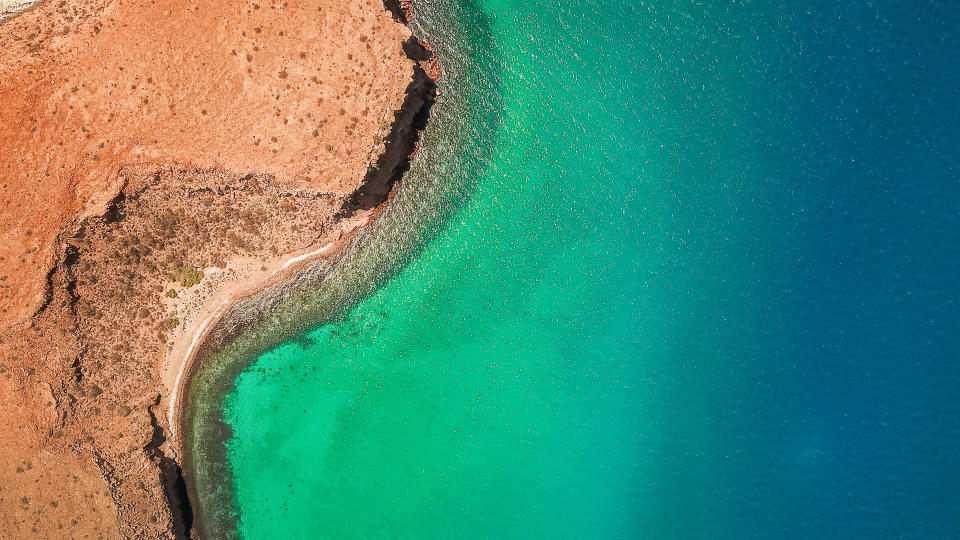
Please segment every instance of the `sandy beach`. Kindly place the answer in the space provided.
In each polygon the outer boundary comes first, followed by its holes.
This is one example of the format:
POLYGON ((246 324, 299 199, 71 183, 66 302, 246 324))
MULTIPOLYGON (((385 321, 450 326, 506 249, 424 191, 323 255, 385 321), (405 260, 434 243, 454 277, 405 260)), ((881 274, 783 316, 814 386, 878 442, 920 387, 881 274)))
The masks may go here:
POLYGON ((217 279, 217 275, 211 276, 214 284, 182 302, 183 308, 191 313, 176 332, 172 340, 173 345, 168 348, 161 367, 162 379, 168 390, 167 423, 170 433, 167 443, 176 455, 181 455, 182 451, 180 438, 182 417, 183 395, 185 383, 194 367, 195 352, 216 323, 237 300, 250 296, 288 277, 305 265, 317 259, 330 257, 337 253, 346 240, 363 225, 366 219, 353 219, 345 221, 331 239, 325 239, 316 246, 312 246, 303 253, 291 254, 271 260, 255 260, 237 261, 230 271, 230 275, 217 279))

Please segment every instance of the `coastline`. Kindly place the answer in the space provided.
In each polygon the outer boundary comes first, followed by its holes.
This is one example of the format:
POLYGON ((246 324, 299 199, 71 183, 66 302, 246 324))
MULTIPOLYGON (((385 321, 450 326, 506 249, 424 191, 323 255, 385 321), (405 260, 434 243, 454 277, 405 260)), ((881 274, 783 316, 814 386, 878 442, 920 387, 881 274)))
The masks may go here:
POLYGON ((350 237, 365 224, 363 219, 347 219, 339 228, 333 240, 327 238, 308 248, 305 253, 282 256, 270 261, 257 261, 262 269, 252 275, 234 280, 213 291, 200 301, 201 306, 197 314, 173 339, 174 344, 165 355, 163 362, 163 382, 168 390, 167 419, 170 435, 166 440, 175 457, 182 456, 182 413, 186 384, 196 367, 194 361, 201 346, 226 312, 240 300, 249 298, 284 280, 289 279, 300 269, 314 260, 335 256, 350 237))
MULTIPOLYGON (((394 188, 406 173, 413 159, 420 149, 420 138, 430 109, 441 93, 438 87, 442 74, 438 59, 427 42, 412 35, 402 44, 407 57, 415 62, 412 80, 405 92, 406 97, 400 109, 394 112, 394 120, 376 166, 370 166, 361 185, 350 198, 348 205, 341 212, 342 222, 336 239, 315 244, 304 253, 286 256, 263 264, 267 268, 256 275, 240 280, 214 292, 203 300, 202 317, 194 317, 174 339, 175 345, 164 355, 164 380, 169 392, 167 411, 168 445, 183 467, 183 413, 190 380, 198 366, 196 360, 227 312, 241 301, 265 292, 272 286, 296 280, 296 272, 315 260, 335 257, 354 234, 374 222, 395 195, 394 188), (177 374, 170 381, 170 371, 175 365, 177 374), (359 209, 368 213, 358 216, 354 214, 359 209)), ((383 0, 384 8, 398 21, 409 28, 413 17, 413 8, 410 0, 383 0)))
MULTIPOLYGON (((191 322, 190 329, 179 338, 175 392, 166 409, 171 438, 168 445, 177 462, 178 497, 170 497, 170 511, 190 518, 197 533, 231 529, 230 479, 222 477, 230 428, 222 422, 219 400, 250 359, 319 320, 335 317, 396 272, 403 260, 415 254, 422 242, 438 231, 432 227, 446 217, 452 208, 443 201, 463 200, 470 184, 444 181, 438 164, 484 156, 483 146, 445 159, 450 146, 432 146, 444 137, 465 135, 466 117, 459 116, 438 128, 430 109, 442 93, 439 84, 448 80, 432 47, 420 35, 431 35, 421 23, 413 23, 410 3, 385 0, 383 4, 396 21, 408 26, 413 34, 402 45, 407 57, 414 61, 414 73, 401 108, 396 110, 384 150, 338 216, 342 218, 360 217, 365 222, 331 245, 318 242, 312 249, 280 261, 269 279, 262 279, 248 289, 209 303, 206 314, 191 322), (387 240, 387 252, 376 249, 387 240), (377 262, 364 260, 373 253, 377 262), (414 222, 403 219, 416 215, 414 222)), ((451 114, 480 95, 469 91, 451 98, 451 114)), ((469 167, 482 166, 482 161, 471 161, 469 167)), ((431 5, 427 16, 437 16, 431 5)))
MULTIPOLYGON (((286 297, 266 295, 266 303, 244 301, 277 284, 329 268, 358 230, 371 223, 394 193, 396 159, 413 155, 403 144, 410 134, 392 132, 410 95, 411 62, 402 46, 411 30, 393 21, 380 0, 312 0, 275 10, 256 9, 225 14, 227 24, 211 23, 221 4, 206 0, 188 8, 168 1, 144 6, 129 1, 54 2, 3 2, 0 56, 3 144, 6 157, 0 257, 0 355, 4 400, 0 400, 0 463, 4 472, 34 462, 34 473, 1 475, 0 487, 37 501, 59 500, 61 512, 33 533, 63 530, 74 536, 164 537, 190 534, 189 500, 179 499, 185 439, 178 418, 207 338, 245 324, 254 304, 268 308, 286 297), (113 517, 97 521, 63 519, 71 515, 113 517), (343 25, 357 30, 345 36, 334 31, 343 25), (191 67, 217 65, 216 71, 191 67)), ((0 516, 21 536, 31 527, 31 507, 0 503, 0 516)))

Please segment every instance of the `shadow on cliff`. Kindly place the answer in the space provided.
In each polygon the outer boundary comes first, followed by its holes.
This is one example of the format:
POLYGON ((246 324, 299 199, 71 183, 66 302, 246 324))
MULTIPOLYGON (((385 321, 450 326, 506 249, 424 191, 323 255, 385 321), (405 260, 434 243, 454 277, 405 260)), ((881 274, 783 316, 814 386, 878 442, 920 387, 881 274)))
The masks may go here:
POLYGON ((437 83, 419 63, 433 59, 433 54, 411 36, 402 46, 407 57, 417 62, 415 66, 412 79, 405 92, 405 98, 400 108, 395 113, 394 122, 384 144, 384 150, 377 160, 368 170, 359 188, 350 195, 338 214, 339 217, 349 217, 359 210, 369 210, 384 203, 395 185, 409 169, 411 160, 417 149, 421 132, 426 126, 437 95, 437 83))

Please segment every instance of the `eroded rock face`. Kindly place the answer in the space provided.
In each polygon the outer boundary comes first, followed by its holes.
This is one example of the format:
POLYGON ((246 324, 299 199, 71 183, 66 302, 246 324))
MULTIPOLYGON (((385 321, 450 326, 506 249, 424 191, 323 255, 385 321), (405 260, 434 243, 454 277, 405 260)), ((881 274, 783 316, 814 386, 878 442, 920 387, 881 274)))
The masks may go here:
MULTIPOLYGON (((4 274, 43 275, 52 258, 51 239, 79 215, 98 213, 119 189, 118 168, 131 163, 175 164, 240 174, 254 173, 272 176, 289 187, 310 187, 343 194, 354 190, 376 153, 375 136, 384 136, 409 82, 411 65, 399 45, 410 33, 387 14, 379 0, 318 0, 297 2, 139 1, 88 2, 52 0, 4 22, 0 38, 0 257, 4 274)), ((42 279, 23 279, 18 287, 8 283, 0 302, 7 319, 23 319, 42 301, 42 279)))
POLYGON ((181 525, 170 510, 170 457, 163 434, 168 427, 158 406, 168 399, 170 373, 166 354, 205 294, 246 271, 342 233, 342 209, 379 156, 414 70, 402 47, 410 32, 385 11, 381 0, 317 0, 273 2, 49 0, 0 23, 0 519, 10 537, 171 537, 181 525))
POLYGON ((33 344, 51 335, 66 338, 57 345, 60 370, 48 378, 60 383, 50 391, 64 418, 53 427, 47 448, 90 455, 120 512, 121 531, 127 536, 141 537, 152 533, 156 523, 165 530, 179 518, 177 495, 169 490, 180 478, 169 447, 165 445, 169 429, 164 412, 170 387, 163 379, 169 370, 174 336, 187 330, 210 293, 276 262, 279 256, 338 235, 336 213, 346 197, 307 190, 286 190, 269 177, 250 175, 237 178, 215 171, 168 169, 160 171, 140 167, 121 170, 123 189, 102 215, 84 219, 75 232, 61 237, 62 253, 50 277, 50 294, 24 335, 34 336, 33 344))

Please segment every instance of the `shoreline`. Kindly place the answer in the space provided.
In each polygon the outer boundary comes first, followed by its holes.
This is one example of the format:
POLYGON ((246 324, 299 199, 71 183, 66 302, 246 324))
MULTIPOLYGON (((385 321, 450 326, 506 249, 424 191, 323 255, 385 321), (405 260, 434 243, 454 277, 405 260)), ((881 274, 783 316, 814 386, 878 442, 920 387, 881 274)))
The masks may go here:
POLYGON ((169 435, 167 443, 176 460, 180 462, 183 451, 182 426, 184 395, 189 379, 196 367, 197 352, 227 311, 239 301, 257 295, 271 286, 290 278, 300 269, 311 262, 336 255, 348 239, 369 222, 365 218, 345 220, 333 238, 319 247, 310 246, 307 252, 298 255, 288 254, 270 262, 259 261, 266 269, 247 277, 237 279, 211 292, 201 303, 200 311, 173 340, 174 344, 163 357, 163 381, 169 392, 167 418, 169 435), (176 376, 169 380, 173 367, 176 367, 176 376))
MULTIPOLYGON (((167 430, 170 436, 163 442, 175 466, 168 477, 162 479, 168 494, 168 505, 174 521, 203 534, 206 519, 216 524, 216 514, 201 511, 210 501, 201 502, 195 478, 193 427, 186 425, 191 401, 191 389, 206 356, 215 348, 231 341, 240 328, 260 323, 255 319, 272 312, 271 299, 283 297, 283 292, 308 279, 317 279, 315 263, 347 253, 344 249, 357 233, 377 222, 389 207, 420 149, 421 139, 431 115, 431 109, 443 91, 439 88, 443 75, 437 56, 428 43, 411 33, 402 43, 403 52, 413 63, 413 72, 400 108, 393 111, 393 119, 381 153, 369 167, 359 187, 351 194, 339 212, 341 235, 321 246, 319 241, 303 253, 274 260, 271 268, 257 278, 244 279, 205 299, 202 314, 190 322, 165 356, 166 370, 176 367, 176 376, 168 386, 167 430)), ((383 0, 383 5, 396 21, 410 29, 413 12, 410 0, 383 0)))
MULTIPOLYGON (((413 150, 411 118, 418 116, 426 93, 410 91, 411 73, 416 65, 403 46, 412 34, 375 0, 312 0, 270 9, 227 10, 216 0, 183 6, 174 2, 0 0, 0 69, 5 75, 0 90, 4 170, 3 241, 0 246, 0 357, 14 365, 0 364, 6 399, 0 405, 0 423, 9 435, 1 464, 7 472, 26 462, 37 464, 32 475, 10 476, 4 487, 34 501, 57 496, 61 511, 32 530, 39 535, 158 537, 189 535, 192 519, 183 473, 193 452, 192 404, 214 407, 218 398, 194 391, 209 369, 208 356, 271 308, 309 290, 368 236, 352 234, 379 216, 395 185, 398 163, 413 150), (92 509, 104 520, 69 520, 67 516, 88 516, 92 509), (59 480, 71 468, 79 488, 59 480)), ((8 508, 14 536, 28 535, 35 506, 15 505, 8 508)))
MULTIPOLYGON (((227 312, 240 301, 251 298, 288 279, 294 279, 297 271, 311 262, 339 254, 342 247, 356 232, 365 228, 376 220, 393 197, 396 189, 420 148, 420 136, 425 128, 430 109, 442 93, 438 87, 442 74, 438 59, 428 43, 411 34, 403 44, 404 53, 414 62, 412 79, 406 90, 403 104, 396 110, 384 150, 376 160, 377 166, 369 168, 359 189, 349 198, 349 206, 341 210, 342 221, 338 238, 300 255, 282 257, 282 264, 275 260, 264 274, 243 279, 213 293, 202 302, 203 317, 192 320, 174 340, 175 344, 164 356, 165 371, 176 364, 177 370, 173 383, 164 382, 170 392, 167 417, 169 434, 168 445, 182 468, 185 461, 183 445, 183 409, 189 382, 197 366, 196 357, 227 312)), ((408 28, 413 17, 411 0, 383 0, 384 7, 396 20, 408 28)))

